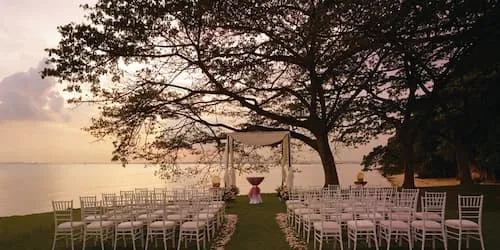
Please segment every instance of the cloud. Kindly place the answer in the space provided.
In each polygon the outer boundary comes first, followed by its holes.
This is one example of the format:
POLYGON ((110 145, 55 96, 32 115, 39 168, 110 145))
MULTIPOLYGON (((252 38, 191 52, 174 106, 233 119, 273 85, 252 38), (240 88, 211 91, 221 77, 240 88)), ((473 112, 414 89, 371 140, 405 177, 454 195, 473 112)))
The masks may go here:
POLYGON ((35 68, 31 68, 26 72, 20 72, 12 74, 3 79, 0 83, 0 120, 66 120, 67 118, 63 113, 64 104, 65 100, 55 88, 56 80, 47 78, 42 79, 39 72, 44 68, 44 60, 35 68))

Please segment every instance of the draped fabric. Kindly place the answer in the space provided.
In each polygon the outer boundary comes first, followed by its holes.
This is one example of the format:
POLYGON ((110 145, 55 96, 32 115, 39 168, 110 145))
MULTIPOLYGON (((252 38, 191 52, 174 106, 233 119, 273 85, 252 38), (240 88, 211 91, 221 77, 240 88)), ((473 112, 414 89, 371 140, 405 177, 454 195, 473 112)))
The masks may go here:
POLYGON ((276 131, 266 132, 260 131, 258 132, 239 132, 229 133, 227 137, 231 137, 235 140, 242 143, 247 145, 264 146, 273 144, 284 141, 282 140, 289 135, 289 132, 281 131, 276 131))
POLYGON ((282 185, 284 185, 286 181, 288 173, 287 169, 291 167, 290 144, 290 135, 288 131, 259 131, 255 132, 236 132, 227 134, 226 157, 226 171, 224 176, 224 180, 226 187, 236 186, 236 175, 234 167, 234 153, 233 148, 234 140, 244 144, 258 146, 263 146, 275 144, 281 142, 282 155, 281 159, 282 175, 282 185))

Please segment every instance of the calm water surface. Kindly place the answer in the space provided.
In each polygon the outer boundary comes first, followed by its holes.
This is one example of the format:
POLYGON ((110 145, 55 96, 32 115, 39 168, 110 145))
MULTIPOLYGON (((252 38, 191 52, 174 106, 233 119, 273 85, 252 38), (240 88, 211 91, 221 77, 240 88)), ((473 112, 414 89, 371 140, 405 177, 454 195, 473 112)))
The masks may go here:
MULTIPOLYGON (((51 211, 51 200, 74 199, 74 207, 79 207, 79 195, 100 195, 104 192, 114 192, 119 193, 120 190, 132 190, 136 188, 145 187, 149 188, 160 187, 174 188, 192 185, 196 183, 192 178, 176 183, 168 182, 154 175, 155 168, 145 168, 143 164, 132 164, 124 168, 119 164, 0 164, 0 216, 21 215, 51 211)), ((324 182, 324 177, 321 165, 317 164, 297 164, 293 166, 300 171, 295 174, 294 185, 307 186, 321 186, 324 182)), ((249 176, 265 176, 264 182, 260 185, 262 192, 272 193, 281 183, 281 171, 278 167, 268 173, 254 174, 244 174, 237 176, 237 185, 240 189, 240 194, 244 194, 250 189, 250 185, 245 178, 249 176)), ((338 169, 341 185, 346 186, 351 185, 361 168, 360 164, 339 164, 338 169)), ((389 182, 376 171, 365 172, 365 178, 370 185, 383 186, 390 186, 389 182)), ((206 182, 206 186, 211 185, 206 182)))

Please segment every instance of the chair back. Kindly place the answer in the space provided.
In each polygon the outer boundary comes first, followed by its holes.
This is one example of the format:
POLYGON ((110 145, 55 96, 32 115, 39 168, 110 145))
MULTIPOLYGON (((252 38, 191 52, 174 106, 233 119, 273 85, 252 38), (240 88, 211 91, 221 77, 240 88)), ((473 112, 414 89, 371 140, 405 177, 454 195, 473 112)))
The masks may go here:
POLYGON ((80 201, 81 215, 81 221, 85 221, 88 216, 94 216, 99 215, 101 209, 98 205, 97 198, 97 196, 81 196, 79 197, 80 201))
POLYGON ((443 193, 445 194, 425 196, 421 197, 421 201, 423 214, 423 220, 429 220, 428 216, 432 213, 435 214, 439 215, 440 219, 435 221, 439 221, 442 223, 444 222, 445 214, 446 197, 446 193, 443 193))
POLYGON ((72 222, 73 207, 73 203, 72 199, 67 201, 52 201, 53 210, 54 214, 54 218, 55 226, 65 222, 72 222))
POLYGON ((484 197, 483 195, 469 196, 458 195, 459 209, 459 219, 462 220, 470 220, 476 222, 481 226, 482 216, 483 203, 484 197))
POLYGON ((341 199, 341 195, 337 192, 328 198, 323 200, 320 212, 322 218, 321 222, 323 223, 328 221, 332 221, 336 222, 341 223, 341 217, 343 209, 341 199))

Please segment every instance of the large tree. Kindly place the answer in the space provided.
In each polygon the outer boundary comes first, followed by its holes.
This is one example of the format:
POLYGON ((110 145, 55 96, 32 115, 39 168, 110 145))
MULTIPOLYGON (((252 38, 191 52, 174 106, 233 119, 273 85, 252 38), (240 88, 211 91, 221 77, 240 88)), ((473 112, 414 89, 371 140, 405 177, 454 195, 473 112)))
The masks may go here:
POLYGON ((415 165, 415 143, 422 124, 432 119, 432 112, 437 102, 436 92, 444 87, 456 74, 455 68, 474 46, 474 33, 485 17, 496 5, 496 1, 449 1, 445 0, 427 1, 410 1, 402 1, 396 9, 387 10, 389 14, 380 24, 380 32, 373 30, 367 30, 367 34, 376 42, 383 43, 389 53, 384 56, 381 62, 382 66, 376 87, 369 85, 368 93, 371 97, 370 107, 381 119, 394 128, 402 149, 405 176, 403 186, 408 188, 415 187, 414 179, 415 165))
POLYGON ((366 142, 384 128, 372 114, 365 112, 368 100, 364 91, 380 65, 378 55, 384 55, 384 48, 371 41, 362 30, 376 30, 386 10, 398 5, 399 1, 307 1, 303 0, 235 1, 177 1, 99 0, 94 6, 84 6, 88 18, 81 24, 72 23, 58 27, 62 37, 57 47, 48 49, 50 65, 43 72, 43 76, 54 76, 67 85, 67 90, 81 92, 74 102, 97 102, 101 109, 100 116, 95 118, 89 129, 95 136, 115 138, 114 158, 125 162, 129 159, 141 158, 161 165, 165 171, 175 174, 180 171, 173 165, 180 149, 193 150, 196 143, 219 142, 225 132, 251 129, 274 130, 290 130, 292 137, 304 142, 319 154, 325 174, 325 184, 339 184, 330 142, 334 141, 351 145, 366 142))

